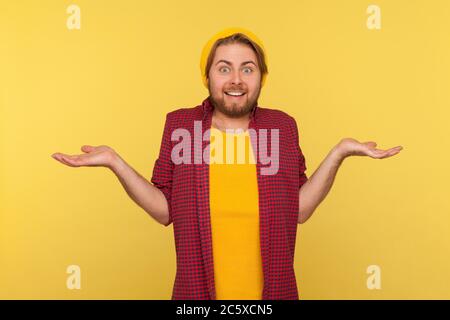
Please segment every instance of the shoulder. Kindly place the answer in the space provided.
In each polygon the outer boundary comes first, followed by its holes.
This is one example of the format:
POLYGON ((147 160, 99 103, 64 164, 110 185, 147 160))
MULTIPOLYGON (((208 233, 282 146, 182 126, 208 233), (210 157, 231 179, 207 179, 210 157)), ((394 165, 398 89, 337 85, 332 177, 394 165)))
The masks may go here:
POLYGON ((171 126, 179 126, 185 124, 191 123, 196 120, 201 120, 203 112, 202 111, 202 104, 194 107, 184 107, 176 109, 171 111, 166 114, 166 122, 171 126))
POLYGON ((271 124, 271 126, 280 127, 292 127, 292 126, 296 127, 296 120, 290 115, 286 112, 282 110, 274 108, 258 107, 258 115, 259 121, 262 125, 267 124, 271 124))

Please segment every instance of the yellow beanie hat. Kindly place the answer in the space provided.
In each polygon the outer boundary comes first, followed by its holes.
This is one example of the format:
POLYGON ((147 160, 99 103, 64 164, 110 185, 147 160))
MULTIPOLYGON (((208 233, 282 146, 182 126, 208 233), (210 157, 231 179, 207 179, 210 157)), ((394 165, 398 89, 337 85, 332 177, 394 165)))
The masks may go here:
MULTIPOLYGON (((242 28, 236 27, 228 28, 219 32, 210 39, 205 45, 202 51, 200 63, 200 68, 201 72, 202 80, 206 88, 208 88, 208 84, 207 80, 206 69, 207 60, 213 45, 219 39, 227 37, 235 33, 241 33, 245 35, 260 46, 263 51, 265 56, 266 63, 267 65, 267 55, 263 45, 259 38, 254 34, 248 30, 242 28)), ((263 86, 266 78, 267 74, 263 74, 261 81, 261 87, 263 86)))

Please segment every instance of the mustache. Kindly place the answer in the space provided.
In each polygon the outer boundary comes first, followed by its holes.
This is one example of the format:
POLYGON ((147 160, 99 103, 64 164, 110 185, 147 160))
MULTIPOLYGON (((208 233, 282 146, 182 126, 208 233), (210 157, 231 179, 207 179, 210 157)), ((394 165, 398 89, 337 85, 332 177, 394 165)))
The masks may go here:
POLYGON ((246 91, 245 88, 241 87, 230 87, 228 88, 227 88, 223 91, 246 91))

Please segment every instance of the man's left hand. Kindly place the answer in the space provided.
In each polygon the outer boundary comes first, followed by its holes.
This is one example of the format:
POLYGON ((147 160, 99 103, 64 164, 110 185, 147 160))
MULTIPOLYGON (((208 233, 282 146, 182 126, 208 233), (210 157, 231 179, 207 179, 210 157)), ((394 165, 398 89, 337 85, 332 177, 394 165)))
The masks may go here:
POLYGON ((379 159, 387 158, 395 155, 400 152, 403 148, 402 146, 398 146, 385 150, 376 148, 377 143, 372 141, 364 142, 359 142, 352 138, 343 138, 335 148, 340 157, 343 159, 349 156, 368 156, 372 158, 379 159))

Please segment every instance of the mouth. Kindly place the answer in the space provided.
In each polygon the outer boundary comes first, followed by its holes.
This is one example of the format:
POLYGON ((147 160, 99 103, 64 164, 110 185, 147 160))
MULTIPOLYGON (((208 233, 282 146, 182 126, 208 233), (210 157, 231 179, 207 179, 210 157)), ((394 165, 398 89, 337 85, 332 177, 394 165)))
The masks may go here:
POLYGON ((225 91, 224 93, 228 96, 229 96, 233 98, 238 98, 243 97, 246 93, 247 92, 235 91, 225 91))

